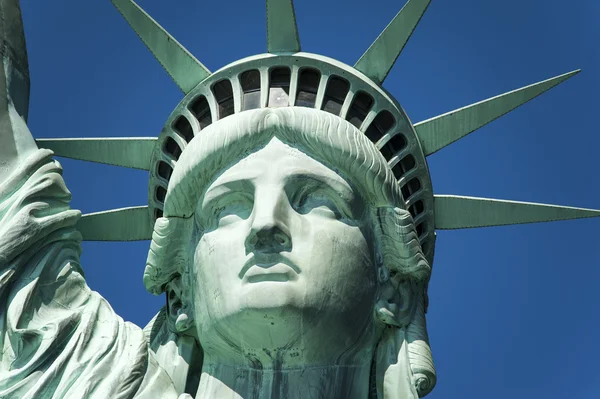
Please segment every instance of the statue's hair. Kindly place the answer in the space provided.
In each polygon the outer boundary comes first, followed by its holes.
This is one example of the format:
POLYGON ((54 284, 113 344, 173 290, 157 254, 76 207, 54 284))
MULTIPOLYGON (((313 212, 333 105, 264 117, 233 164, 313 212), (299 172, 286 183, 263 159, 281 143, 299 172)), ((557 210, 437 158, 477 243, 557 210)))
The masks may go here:
POLYGON ((428 281, 431 271, 430 267, 422 251, 418 237, 411 214, 406 210, 395 207, 387 206, 389 207, 376 207, 376 215, 375 232, 378 239, 381 251, 384 257, 383 262, 392 274, 397 273, 404 276, 410 277, 418 281, 428 281))
POLYGON ((416 310, 412 321, 408 326, 406 330, 406 337, 411 370, 413 374, 413 382, 420 397, 423 397, 432 391, 436 383, 436 374, 431 351, 427 332, 425 314, 425 298, 420 297, 416 305, 416 310))
POLYGON ((414 287, 417 287, 418 291, 414 293, 414 308, 409 320, 409 324, 401 327, 405 329, 404 336, 406 342, 409 362, 412 373, 412 381, 420 397, 424 396, 432 390, 436 382, 436 376, 426 326, 425 312, 427 299, 426 289, 431 273, 431 269, 422 251, 411 214, 407 211, 399 208, 389 207, 377 207, 376 212, 376 219, 374 227, 376 240, 383 257, 382 262, 389 272, 389 279, 396 282, 402 279, 411 279, 414 287))
POLYGON ((194 137, 182 153, 171 176, 164 205, 164 216, 189 217, 194 211, 203 192, 219 173, 248 155, 266 146, 274 137, 286 144, 298 149, 348 178, 356 185, 368 204, 379 206, 391 206, 404 207, 401 192, 393 173, 378 150, 362 132, 348 122, 334 115, 323 111, 299 107, 289 108, 261 109, 251 110, 216 122, 206 128, 194 137))
POLYGON ((188 249, 194 229, 194 213, 205 190, 218 174, 242 159, 264 147, 274 138, 301 151, 335 171, 356 187, 369 207, 375 211, 374 228, 384 264, 392 277, 404 277, 418 283, 422 290, 418 297, 419 304, 415 308, 413 321, 406 327, 409 357, 414 380, 423 395, 429 392, 435 383, 435 374, 428 343, 424 314, 427 284, 432 271, 422 251, 411 215, 404 208, 400 187, 386 161, 374 144, 352 124, 334 115, 318 110, 295 107, 291 108, 263 109, 247 111, 214 123, 195 136, 180 156, 170 180, 164 205, 164 216, 156 220, 144 277, 144 284, 151 293, 160 294, 171 280, 185 273, 191 255, 188 249))

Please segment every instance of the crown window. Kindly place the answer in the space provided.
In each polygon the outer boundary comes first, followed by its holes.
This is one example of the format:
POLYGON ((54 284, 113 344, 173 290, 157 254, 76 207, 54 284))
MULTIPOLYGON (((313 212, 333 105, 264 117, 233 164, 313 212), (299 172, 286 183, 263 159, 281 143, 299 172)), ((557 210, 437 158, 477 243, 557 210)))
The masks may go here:
POLYGON ((402 194, 405 200, 409 197, 416 192, 421 189, 421 185, 420 181, 416 178, 413 178, 410 180, 401 188, 402 194))
POLYGON ((212 86, 212 90, 218 105, 218 119, 221 119, 233 114, 234 112, 234 107, 233 92, 231 82, 227 79, 223 79, 216 83, 212 86))
POLYGON ((412 169, 416 166, 416 162, 413 156, 409 154, 397 163, 392 169, 392 170, 394 174, 397 179, 401 178, 405 173, 412 169))
POLYGON ((180 155, 182 151, 178 144, 171 137, 167 137, 163 146, 163 151, 167 154, 171 156, 176 160, 178 160, 180 155))
POLYGON ((189 108, 194 115, 198 121, 201 129, 205 129, 204 128, 212 123, 212 118, 209 105, 207 99, 203 96, 198 96, 194 101, 189 108))
POLYGON ((192 140, 194 136, 192 127, 186 117, 180 116, 175 122, 173 126, 174 130, 183 138, 188 142, 192 140))
POLYGON ((419 200, 409 207, 409 211, 413 217, 413 218, 420 214, 424 211, 424 205, 422 200, 419 200))
POLYGON ((339 116, 340 112, 346 96, 349 90, 350 86, 348 81, 344 79, 339 77, 333 76, 328 81, 325 93, 323 105, 323 110, 325 111, 339 116))
POLYGON ((362 91, 358 92, 353 101, 346 117, 347 120, 356 127, 359 128, 364 120, 371 109, 374 102, 373 97, 362 91))
POLYGON ((391 138, 380 150, 385 159, 388 161, 397 153, 406 147, 407 143, 406 139, 403 134, 398 133, 391 138))
POLYGON ((168 181, 173 171, 172 167, 165 162, 163 161, 159 161, 157 171, 159 176, 168 181))
POLYGON ((279 67, 271 70, 270 75, 269 97, 268 106, 271 107, 283 107, 289 105, 289 90, 291 75, 290 69, 286 67, 279 67))
POLYGON ((156 199, 158 202, 163 203, 166 196, 166 189, 161 186, 157 186, 155 191, 156 199))
MULTIPOLYGON (((395 120, 392 114, 388 111, 384 110, 379 113, 372 122, 367 129, 365 133, 370 140, 375 143, 380 139, 392 128, 395 123, 395 120)), ((391 154, 390 157, 385 158, 389 160, 391 158, 391 154)), ((403 143, 406 145, 406 142, 403 143)), ((383 148, 382 151, 383 154, 383 148)))
POLYGON ((421 238, 426 230, 427 225, 426 222, 422 222, 416 226, 416 231, 419 238, 421 238))
POLYGON ((305 68, 301 70, 299 77, 297 95, 295 105, 305 107, 314 108, 316 102, 316 98, 321 76, 320 72, 318 70, 310 68, 305 68))
POLYGON ((242 105, 242 110, 248 110, 253 109, 260 108, 261 89, 260 80, 260 72, 257 70, 251 70, 245 72, 241 74, 240 78, 240 82, 242 87, 243 94, 242 105))

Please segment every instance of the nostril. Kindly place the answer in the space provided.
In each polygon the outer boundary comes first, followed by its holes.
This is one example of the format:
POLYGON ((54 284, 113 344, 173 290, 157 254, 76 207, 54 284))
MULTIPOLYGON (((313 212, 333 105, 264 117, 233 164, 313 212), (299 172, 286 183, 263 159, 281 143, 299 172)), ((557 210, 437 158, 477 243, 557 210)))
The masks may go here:
POLYGON ((277 234, 275 238, 276 238, 277 243, 281 245, 285 245, 287 240, 286 239, 282 234, 277 234))
POLYGON ((257 234, 256 234, 252 236, 247 240, 248 245, 254 247, 258 244, 259 240, 259 238, 257 234))
POLYGON ((263 252, 277 252, 289 250, 291 245, 291 240, 289 236, 277 226, 269 226, 251 233, 246 242, 248 252, 256 251, 263 252))

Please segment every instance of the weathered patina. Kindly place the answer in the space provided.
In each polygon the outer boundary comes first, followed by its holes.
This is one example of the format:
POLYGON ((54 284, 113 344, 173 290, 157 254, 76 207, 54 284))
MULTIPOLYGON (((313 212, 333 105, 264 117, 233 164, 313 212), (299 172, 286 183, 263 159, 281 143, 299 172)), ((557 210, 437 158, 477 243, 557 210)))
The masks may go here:
POLYGON ((29 83, 25 45, 17 0, 0 0, 0 12, 13 17, 2 20, 3 91, 0 97, 0 343, 0 398, 188 398, 416 398, 429 394, 437 380, 426 328, 427 288, 432 269, 436 229, 455 229, 600 216, 595 210, 479 198, 434 194, 425 158, 578 73, 571 72, 414 124, 396 100, 380 86, 430 3, 426 0, 410 0, 353 67, 327 57, 302 52, 291 0, 267 0, 267 53, 243 59, 212 73, 131 0, 112 1, 185 95, 157 138, 46 139, 34 141, 26 125, 29 83), (79 261, 81 240, 151 240, 143 281, 149 292, 166 296, 166 305, 144 329, 122 320, 99 294, 88 289, 79 261), (147 205, 83 215, 69 207, 70 196, 53 155, 150 171, 147 205))

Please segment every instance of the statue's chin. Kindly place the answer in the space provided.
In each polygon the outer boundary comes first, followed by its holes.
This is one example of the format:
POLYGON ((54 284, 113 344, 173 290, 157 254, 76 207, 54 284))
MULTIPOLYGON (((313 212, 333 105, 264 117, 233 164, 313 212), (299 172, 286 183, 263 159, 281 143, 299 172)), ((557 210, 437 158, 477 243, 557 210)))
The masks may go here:
MULTIPOLYGON (((306 305, 307 299, 307 294, 305 284, 301 281, 291 281, 284 275, 273 274, 271 275, 258 275, 249 277, 247 282, 242 284, 239 291, 239 305, 240 309, 273 309, 295 307, 301 308, 306 305)), ((281 316, 285 316, 284 312, 281 316)))
POLYGON ((374 348, 375 331, 371 315, 358 315, 352 312, 343 312, 333 303, 310 304, 311 300, 298 293, 302 291, 287 282, 265 281, 248 284, 241 292, 242 303, 235 309, 231 308, 225 313, 221 313, 221 317, 203 321, 204 326, 199 331, 199 339, 204 349, 206 356, 216 362, 260 362, 265 369, 278 363, 282 367, 292 367, 309 364, 318 365, 335 364, 344 354, 348 354, 347 362, 352 363, 356 360, 348 351, 361 352, 363 348, 374 348), (361 324, 365 328, 356 328, 361 324))

